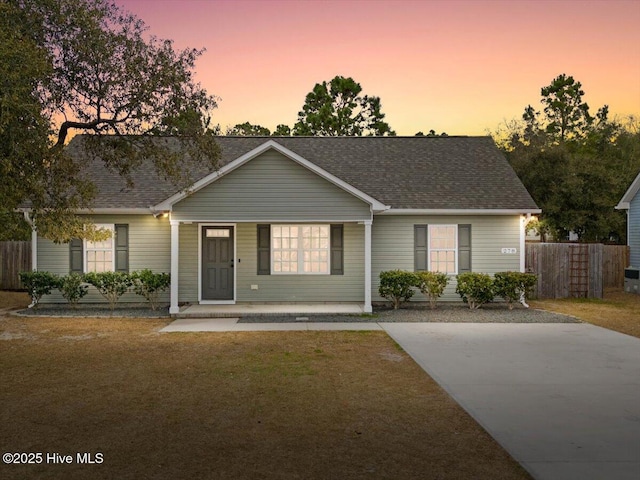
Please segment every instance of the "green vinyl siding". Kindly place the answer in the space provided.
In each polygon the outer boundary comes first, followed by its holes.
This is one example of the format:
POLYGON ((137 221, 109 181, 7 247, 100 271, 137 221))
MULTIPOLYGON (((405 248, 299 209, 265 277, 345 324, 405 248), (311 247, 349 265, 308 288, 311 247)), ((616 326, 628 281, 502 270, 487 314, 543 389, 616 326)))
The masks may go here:
MULTIPOLYGON (((518 216, 426 216, 382 215, 375 217, 372 226, 372 301, 385 301, 378 294, 379 275, 381 271, 396 269, 413 271, 415 267, 414 246, 415 225, 442 224, 471 224, 471 259, 472 271, 492 274, 498 272, 507 270, 520 271, 520 222, 518 216), (502 254, 502 248, 517 248, 517 254, 502 254)), ((459 297, 455 292, 455 279, 451 279, 442 300, 451 301, 460 301, 459 297)), ((422 294, 417 294, 413 300, 422 301, 422 294)))
POLYGON ((371 218, 370 205, 326 180, 294 161, 275 151, 268 151, 253 159, 205 187, 175 204, 172 210, 172 218, 178 220, 228 222, 261 222, 265 223, 286 222, 322 222, 357 221, 371 218))
MULTIPOLYGON (((242 223, 235 226, 236 250, 235 264, 236 278, 236 301, 241 302, 362 302, 364 297, 364 226, 352 223, 344 225, 344 275, 257 275, 257 223, 242 223), (257 285, 258 290, 252 290, 252 285, 257 285)), ((179 302, 198 302, 198 260, 199 256, 198 225, 180 225, 180 280, 179 302)))
MULTIPOLYGON (((97 224, 121 224, 128 225, 128 249, 129 271, 141 270, 147 268, 155 272, 170 272, 170 226, 167 218, 156 218, 150 215, 95 215, 91 217, 92 221, 97 224)), ((70 248, 68 243, 57 244, 38 236, 37 249, 37 270, 42 271, 48 271, 62 276, 69 274, 70 264, 70 248)), ((92 287, 89 294, 81 300, 84 303, 104 302, 104 298, 92 287)), ((143 298, 132 293, 128 293, 121 297, 121 302, 144 302, 143 298)), ((43 300, 45 302, 65 302, 57 290, 43 300)), ((168 291, 162 297, 162 301, 168 301, 169 296, 168 291)))
POLYGON ((344 224, 344 275, 257 275, 257 224, 239 224, 237 231, 237 256, 240 261, 237 265, 237 301, 242 302, 362 302, 364 297, 364 226, 355 224, 344 224), (251 290, 251 285, 257 285, 259 290, 251 290))
POLYGON ((199 255, 199 239, 198 235, 199 229, 197 224, 183 224, 179 226, 179 302, 198 303, 199 281, 198 275, 199 273, 198 263, 199 255))

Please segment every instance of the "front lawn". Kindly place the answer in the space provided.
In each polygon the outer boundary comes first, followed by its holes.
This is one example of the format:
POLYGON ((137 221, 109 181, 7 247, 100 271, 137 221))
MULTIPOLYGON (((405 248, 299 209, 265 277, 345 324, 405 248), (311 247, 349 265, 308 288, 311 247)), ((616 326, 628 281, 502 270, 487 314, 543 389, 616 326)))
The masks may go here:
POLYGON ((0 317, 0 451, 73 455, 73 464, 0 465, 0 479, 148 478, 303 479, 353 478, 428 479, 529 478, 528 474, 417 365, 383 332, 338 332, 158 333, 167 321, 144 319, 67 319, 0 317), (102 454, 102 464, 78 465, 76 453, 102 454))
POLYGON ((604 299, 573 299, 539 300, 530 302, 531 307, 574 316, 589 323, 640 338, 640 295, 623 292, 621 289, 608 289, 604 294, 604 299))

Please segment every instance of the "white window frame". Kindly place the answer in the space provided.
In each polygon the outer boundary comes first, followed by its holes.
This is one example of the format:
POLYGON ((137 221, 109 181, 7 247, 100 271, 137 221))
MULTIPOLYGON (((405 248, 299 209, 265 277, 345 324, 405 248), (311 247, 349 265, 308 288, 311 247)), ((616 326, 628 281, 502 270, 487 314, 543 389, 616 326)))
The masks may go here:
POLYGON ((329 224, 272 224, 270 230, 270 239, 271 275, 330 275, 331 271, 331 228, 329 224), (285 249, 274 247, 274 227, 294 227, 298 228, 297 248, 293 249, 289 248, 285 249), (306 227, 324 227, 327 232, 327 248, 311 248, 305 249, 303 245, 303 229, 306 227), (275 261, 275 252, 282 250, 295 250, 297 253, 297 271, 277 271, 274 267, 275 261), (316 251, 326 251, 326 271, 322 272, 304 272, 304 252, 314 252, 316 251))
POLYGON ((457 275, 459 266, 458 265, 458 224, 428 224, 428 235, 427 258, 427 265, 428 271, 437 271, 432 268, 431 253, 434 251, 453 251, 454 255, 454 272, 443 272, 449 275, 457 275), (453 228, 454 234, 454 248, 432 248, 432 242, 434 235, 432 230, 437 228, 453 228))
POLYGON ((83 267, 85 274, 94 271, 89 269, 89 252, 104 252, 111 251, 111 268, 104 271, 115 271, 115 258, 116 254, 115 233, 115 224, 96 224, 96 229, 111 230, 111 248, 92 248, 88 245, 93 242, 86 239, 83 242, 83 267))

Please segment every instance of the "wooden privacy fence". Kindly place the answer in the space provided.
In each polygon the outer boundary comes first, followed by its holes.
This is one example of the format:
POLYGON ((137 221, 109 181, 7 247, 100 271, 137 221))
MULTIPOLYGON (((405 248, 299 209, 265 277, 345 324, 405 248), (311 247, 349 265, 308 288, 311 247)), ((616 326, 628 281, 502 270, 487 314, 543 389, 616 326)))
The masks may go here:
POLYGON ((630 264, 630 246, 612 245, 603 245, 603 280, 604 288, 624 288, 624 271, 630 264))
POLYGON ((629 248, 625 246, 617 246, 594 244, 540 243, 540 244, 526 244, 525 261, 526 270, 538 274, 537 290, 533 294, 538 298, 566 298, 571 297, 602 298, 604 289, 611 287, 623 288, 624 280, 624 268, 629 264, 629 248))
POLYGON ((31 241, 2 241, 0 244, 0 290, 17 290, 23 288, 18 277, 18 273, 22 271, 27 271, 31 270, 31 241))

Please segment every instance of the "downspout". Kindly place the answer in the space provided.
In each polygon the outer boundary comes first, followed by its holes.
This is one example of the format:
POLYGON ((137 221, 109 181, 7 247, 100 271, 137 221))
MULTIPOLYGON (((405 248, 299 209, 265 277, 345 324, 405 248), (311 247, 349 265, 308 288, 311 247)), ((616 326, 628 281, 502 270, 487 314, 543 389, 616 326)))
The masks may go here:
MULTIPOLYGON (((37 231, 35 227, 35 224, 28 211, 25 210, 23 213, 25 221, 28 223, 32 230, 32 236, 31 240, 32 252, 31 265, 33 271, 37 271, 37 231)), ((28 308, 31 308, 35 306, 35 304, 32 300, 32 303, 28 305, 28 308)))
MULTIPOLYGON (((521 225, 520 234, 520 272, 524 274, 526 267, 526 258, 525 254, 526 250, 526 226, 528 223, 528 221, 531 217, 531 213, 527 213, 526 216, 522 216, 520 221, 521 225)), ((525 308, 529 308, 529 305, 526 303, 525 294, 523 291, 520 296, 520 302, 525 308)))

